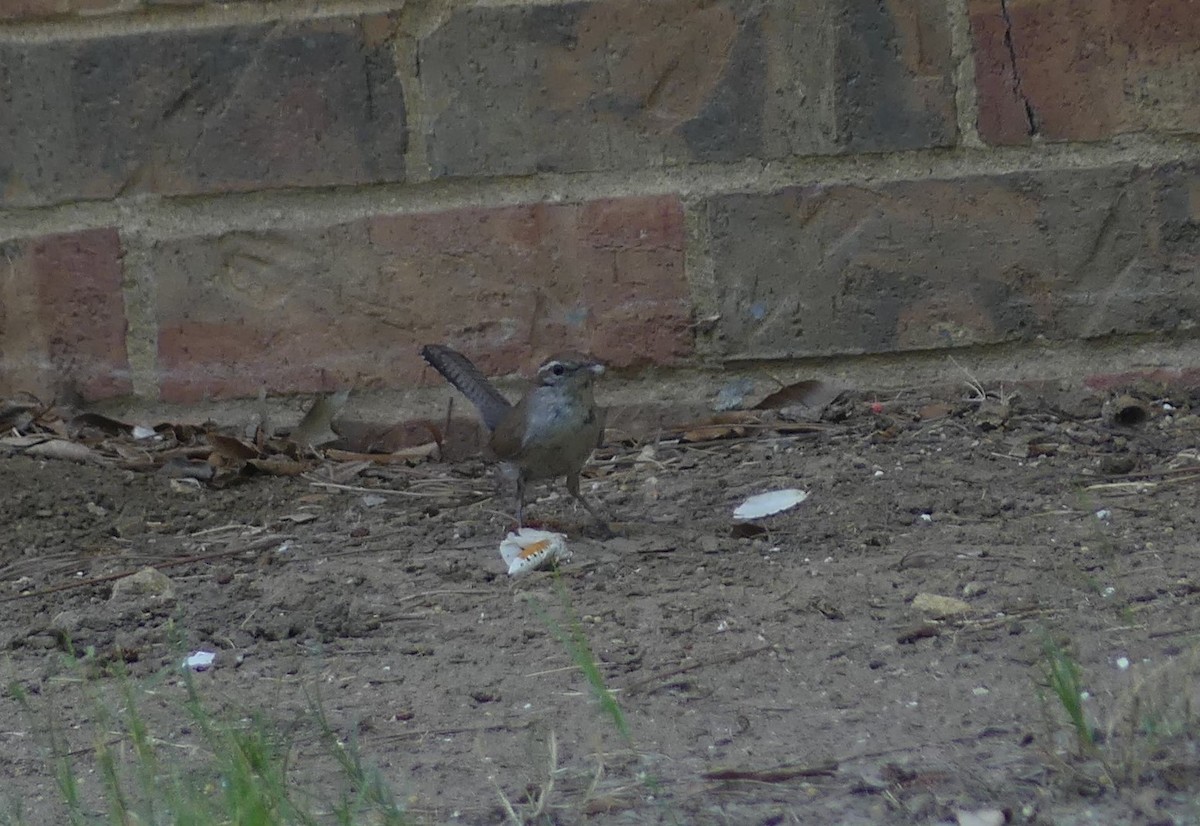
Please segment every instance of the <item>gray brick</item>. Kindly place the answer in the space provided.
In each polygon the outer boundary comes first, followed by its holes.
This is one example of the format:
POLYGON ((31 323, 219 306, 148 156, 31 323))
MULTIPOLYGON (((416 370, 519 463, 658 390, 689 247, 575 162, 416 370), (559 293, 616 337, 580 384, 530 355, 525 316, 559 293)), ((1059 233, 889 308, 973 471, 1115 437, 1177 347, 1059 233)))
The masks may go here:
POLYGON ((141 192, 169 194, 392 181, 404 178, 405 112, 403 97, 386 36, 387 18, 373 18, 175 32, 157 32, 96 39, 0 44, 0 203, 22 205, 141 192))
POLYGON ((956 140, 949 42, 944 8, 933 0, 831 0, 827 3, 678 0, 649 3, 638 0, 601 0, 544 7, 516 6, 463 8, 421 43, 421 76, 429 119, 428 154, 434 175, 523 174, 541 170, 565 171, 625 169, 693 162, 945 146, 956 140))
POLYGON ((1193 194, 1200 182, 1197 168, 1170 167, 1137 172, 1128 168, 979 177, 947 181, 902 182, 874 187, 834 186, 790 189, 767 195, 735 195, 713 198, 707 205, 722 316, 718 329, 724 354, 732 359, 889 352, 1045 338, 1066 339, 1129 333, 1161 333, 1193 329, 1200 318, 1200 212, 1193 194))

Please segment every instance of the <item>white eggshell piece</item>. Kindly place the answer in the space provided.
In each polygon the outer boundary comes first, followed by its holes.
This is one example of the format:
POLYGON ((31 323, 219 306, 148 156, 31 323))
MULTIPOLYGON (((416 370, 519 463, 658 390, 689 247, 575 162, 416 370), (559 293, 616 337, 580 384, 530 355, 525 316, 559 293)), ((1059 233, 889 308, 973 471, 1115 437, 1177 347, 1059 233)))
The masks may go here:
POLYGON ((752 520, 772 515, 789 509, 804 501, 808 496, 808 492, 797 489, 784 489, 751 496, 735 509, 733 515, 736 520, 752 520))
POLYGON ((510 532, 500 545, 501 556, 506 565, 510 576, 517 576, 548 566, 556 560, 568 558, 565 534, 527 528, 523 528, 517 532, 510 532))

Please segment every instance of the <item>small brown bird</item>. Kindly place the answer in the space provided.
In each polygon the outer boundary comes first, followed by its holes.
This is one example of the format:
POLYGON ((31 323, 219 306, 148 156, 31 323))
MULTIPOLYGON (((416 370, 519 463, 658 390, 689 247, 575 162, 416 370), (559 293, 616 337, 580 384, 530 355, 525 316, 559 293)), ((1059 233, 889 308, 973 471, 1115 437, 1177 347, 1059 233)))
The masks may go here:
POLYGON ((422 357, 477 407, 485 424, 492 432, 489 444, 506 476, 515 480, 517 488, 517 525, 522 527, 526 482, 565 476, 567 489, 571 496, 586 508, 605 533, 609 532, 607 523, 580 492, 580 471, 600 440, 604 427, 603 411, 596 405, 593 389, 594 379, 604 372, 604 365, 588 356, 572 353, 552 357, 540 366, 534 384, 514 406, 480 372, 469 359, 451 348, 440 345, 427 345, 420 350, 422 357))

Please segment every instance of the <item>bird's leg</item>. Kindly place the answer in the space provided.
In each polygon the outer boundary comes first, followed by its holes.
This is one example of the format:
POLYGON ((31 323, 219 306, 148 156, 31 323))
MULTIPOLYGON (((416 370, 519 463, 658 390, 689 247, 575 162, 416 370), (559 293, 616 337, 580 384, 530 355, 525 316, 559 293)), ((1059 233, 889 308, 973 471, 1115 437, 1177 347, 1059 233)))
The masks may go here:
POLYGON ((523 512, 525 501, 525 481, 524 476, 518 473, 516 480, 516 495, 517 505, 516 509, 517 531, 520 532, 523 527, 523 512))
POLYGON ((591 515, 604 536, 612 536, 612 532, 607 522, 593 506, 585 499, 580 491, 580 480, 578 472, 566 475, 566 486, 569 492, 575 500, 582 504, 591 515))

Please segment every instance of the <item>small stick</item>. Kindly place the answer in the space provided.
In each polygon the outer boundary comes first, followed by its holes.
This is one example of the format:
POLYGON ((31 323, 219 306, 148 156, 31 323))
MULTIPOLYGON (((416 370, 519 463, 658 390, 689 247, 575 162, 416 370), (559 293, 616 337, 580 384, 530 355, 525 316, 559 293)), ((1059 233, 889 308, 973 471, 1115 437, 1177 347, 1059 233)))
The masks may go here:
POLYGON ((517 731, 529 728, 537 721, 531 719, 523 722, 509 723, 500 723, 437 729, 427 729, 382 735, 378 738, 370 738, 370 742, 375 743, 388 741, 418 739, 428 737, 441 737, 469 733, 476 733, 500 730, 517 731))
POLYGON ((1111 475, 1110 479, 1127 479, 1131 480, 1142 479, 1146 479, 1157 476, 1176 476, 1188 474, 1200 473, 1200 466, 1192 466, 1145 471, 1111 475))
POLYGON ((447 595, 488 596, 495 596, 497 595, 489 591, 469 590, 462 589, 452 590, 438 590, 419 593, 402 597, 394 601, 393 604, 397 604, 436 596, 447 595))
POLYGON ((320 487, 357 493, 387 495, 415 498, 434 498, 447 496, 447 492, 420 492, 396 490, 385 488, 372 488, 335 483, 316 480, 306 475, 302 475, 311 485, 320 487))
POLYGON ((625 692, 630 693, 638 691, 653 683, 689 672, 707 666, 737 662, 774 648, 773 644, 767 644, 751 649, 719 656, 715 658, 668 670, 634 682, 626 687, 625 692))
POLYGON ((763 770, 727 768, 705 772, 700 776, 708 780, 745 780, 766 783, 780 783, 803 777, 830 776, 836 774, 839 764, 835 761, 831 760, 811 766, 787 765, 763 770))

